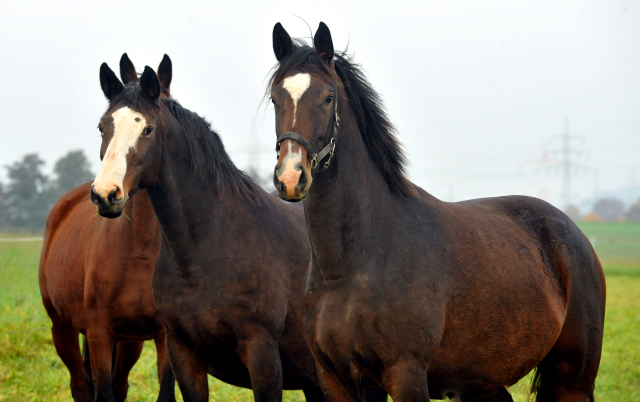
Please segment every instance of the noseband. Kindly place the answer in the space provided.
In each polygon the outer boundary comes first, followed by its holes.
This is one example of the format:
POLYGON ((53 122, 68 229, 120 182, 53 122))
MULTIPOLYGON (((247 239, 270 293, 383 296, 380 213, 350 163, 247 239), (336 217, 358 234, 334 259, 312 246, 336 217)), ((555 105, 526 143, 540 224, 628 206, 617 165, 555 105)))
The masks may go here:
POLYGON ((339 126, 340 119, 337 111, 338 95, 338 86, 336 80, 336 89, 334 103, 334 116, 333 133, 329 143, 319 152, 315 153, 310 144, 299 134, 295 132, 285 132, 277 138, 276 150, 279 155, 280 145, 283 140, 288 139, 298 142, 307 152, 307 157, 310 161, 311 170, 314 171, 318 170, 322 171, 328 168, 335 151, 335 143, 337 136, 337 130, 339 126), (328 158, 321 168, 319 168, 321 162, 328 157, 328 158))

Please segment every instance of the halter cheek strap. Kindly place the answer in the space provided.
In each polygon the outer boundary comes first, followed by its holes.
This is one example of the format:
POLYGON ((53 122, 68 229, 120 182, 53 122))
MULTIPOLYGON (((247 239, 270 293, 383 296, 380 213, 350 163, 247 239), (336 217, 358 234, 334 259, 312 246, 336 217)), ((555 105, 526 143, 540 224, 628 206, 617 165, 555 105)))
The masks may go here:
POLYGON ((286 132, 278 137, 276 145, 276 151, 280 152, 280 145, 283 140, 288 139, 296 141, 306 150, 308 159, 309 159, 312 171, 320 170, 321 171, 325 170, 330 166, 330 162, 335 152, 335 143, 337 136, 337 131, 340 119, 337 111, 338 91, 337 80, 336 83, 336 94, 334 102, 334 116, 333 133, 329 143, 319 152, 315 153, 310 144, 300 134, 293 132, 286 132), (319 168, 321 162, 328 157, 328 158, 321 168, 319 168))

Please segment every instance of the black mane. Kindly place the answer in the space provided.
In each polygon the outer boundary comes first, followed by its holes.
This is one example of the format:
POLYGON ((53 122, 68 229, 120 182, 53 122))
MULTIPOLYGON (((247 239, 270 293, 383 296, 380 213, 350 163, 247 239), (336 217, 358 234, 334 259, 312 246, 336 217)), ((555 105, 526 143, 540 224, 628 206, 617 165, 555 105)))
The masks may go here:
MULTIPOLYGON (((221 191, 225 187, 231 189, 234 193, 241 194, 250 199, 256 199, 255 190, 257 186, 247 174, 237 168, 228 155, 218 134, 210 128, 210 123, 197 114, 185 108, 172 98, 161 100, 181 126, 190 152, 191 166, 193 172, 202 175, 210 181, 215 192, 221 191)), ((121 102, 144 114, 157 115, 159 106, 148 101, 140 92, 138 81, 128 85, 122 93, 112 100, 111 105, 115 105, 121 102)))
MULTIPOLYGON (((347 97, 355 114, 364 144, 393 193, 404 196, 416 196, 416 191, 406 176, 405 168, 406 160, 402 147, 395 134, 395 128, 388 118, 380 95, 376 92, 366 78, 361 66, 353 62, 352 58, 344 52, 336 52, 334 58, 335 70, 345 90, 347 97)), ((295 70, 318 74, 332 75, 328 65, 318 56, 314 49, 301 40, 295 39, 293 53, 274 67, 275 71, 268 84, 267 91, 283 80, 288 72, 295 70)))
POLYGON ((192 172, 205 173, 215 186, 214 190, 223 185, 230 187, 235 192, 244 195, 251 199, 255 199, 255 183, 246 173, 237 168, 226 152, 223 144, 218 134, 210 128, 210 123, 197 114, 183 107, 174 98, 163 99, 163 102, 182 127, 191 155, 192 172))

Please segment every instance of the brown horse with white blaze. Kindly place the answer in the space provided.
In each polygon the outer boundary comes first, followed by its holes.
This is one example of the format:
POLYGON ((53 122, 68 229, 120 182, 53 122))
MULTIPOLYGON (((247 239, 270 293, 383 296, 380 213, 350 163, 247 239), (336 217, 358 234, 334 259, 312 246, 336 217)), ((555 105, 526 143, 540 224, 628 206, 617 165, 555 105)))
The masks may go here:
POLYGON ((306 339, 317 361, 320 382, 332 401, 358 401, 362 383, 379 383, 396 402, 413 402, 448 397, 466 401, 512 401, 507 388, 536 368, 533 390, 538 401, 592 401, 601 352, 605 306, 605 281, 601 266, 588 240, 565 214, 543 201, 527 197, 513 196, 444 203, 410 182, 404 174, 404 156, 377 93, 367 81, 360 67, 344 54, 335 52, 329 28, 321 22, 310 47, 300 40, 293 40, 279 23, 273 29, 273 45, 278 64, 268 86, 275 107, 278 159, 273 178, 282 199, 304 202, 308 234, 311 241, 312 256, 306 283, 306 310, 302 316, 306 339))
POLYGON ((53 208, 47 220, 40 262, 39 281, 43 303, 52 322, 52 336, 56 351, 70 372, 72 398, 78 402, 101 401, 125 401, 128 388, 128 374, 140 355, 145 340, 155 340, 160 390, 158 401, 175 401, 173 376, 166 351, 164 329, 151 297, 151 273, 160 244, 160 231, 147 194, 142 191, 133 198, 123 217, 113 220, 96 217, 96 207, 89 201, 90 181, 63 195, 53 208), (84 362, 78 341, 79 333, 85 336, 84 362), (111 355, 115 344, 115 360, 111 355))

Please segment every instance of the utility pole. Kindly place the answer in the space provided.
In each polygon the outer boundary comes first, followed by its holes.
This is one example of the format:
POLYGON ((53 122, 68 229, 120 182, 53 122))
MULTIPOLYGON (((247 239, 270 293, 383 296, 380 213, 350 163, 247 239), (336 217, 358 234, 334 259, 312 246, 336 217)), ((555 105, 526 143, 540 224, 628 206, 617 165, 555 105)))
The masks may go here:
POLYGON ((568 116, 565 116, 564 123, 564 131, 562 135, 555 138, 561 137, 562 145, 559 150, 551 151, 552 153, 561 154, 560 168, 562 169, 563 189, 562 196, 565 210, 571 204, 572 198, 572 174, 577 173, 581 171, 586 173, 595 172, 595 168, 578 162, 573 159, 574 156, 587 155, 585 151, 577 149, 573 146, 572 140, 580 140, 584 142, 584 137, 580 136, 570 135, 568 116))

